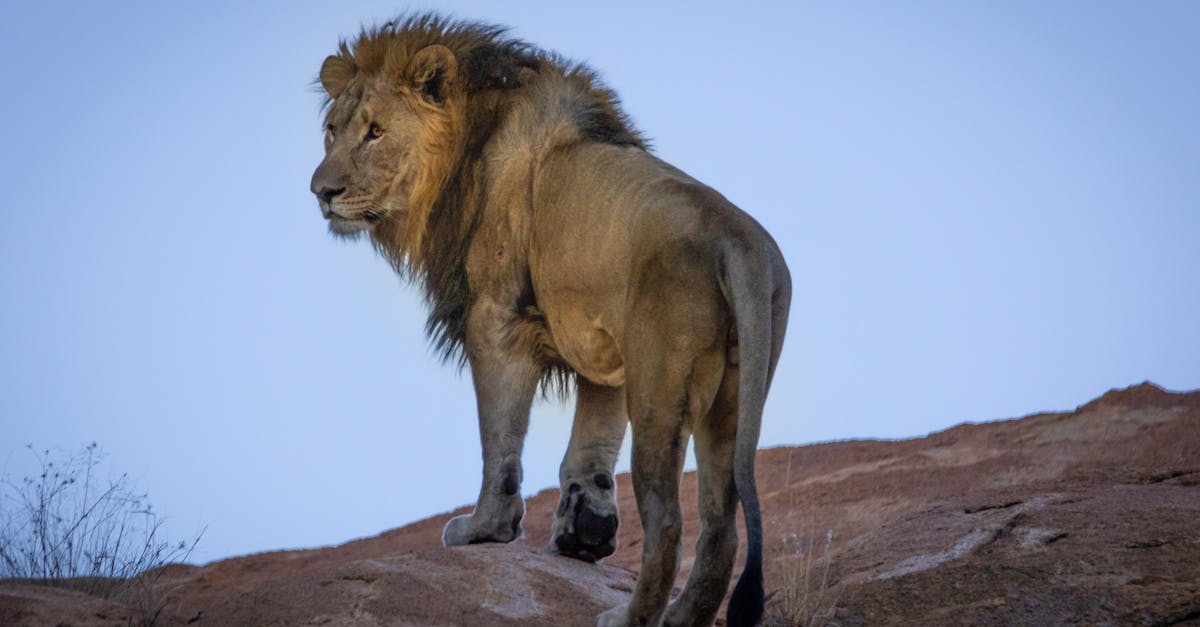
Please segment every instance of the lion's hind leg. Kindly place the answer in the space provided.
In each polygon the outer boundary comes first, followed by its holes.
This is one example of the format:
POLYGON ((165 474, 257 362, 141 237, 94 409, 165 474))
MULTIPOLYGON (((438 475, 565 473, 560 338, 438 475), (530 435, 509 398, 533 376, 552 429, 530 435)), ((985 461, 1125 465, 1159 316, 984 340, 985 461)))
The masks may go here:
POLYGON ((702 527, 695 549, 696 556, 690 576, 681 593, 668 609, 664 624, 673 626, 706 625, 712 624, 727 590, 734 565, 738 544, 736 521, 738 498, 733 476, 734 452, 737 418, 737 398, 738 372, 736 366, 726 368, 716 400, 707 415, 695 424, 694 443, 698 467, 699 489, 699 504, 702 527))
MULTIPOLYGON (((696 417, 708 415, 724 371, 725 334, 720 312, 696 306, 696 293, 682 294, 678 300, 666 290, 665 303, 688 303, 687 308, 639 308, 637 321, 631 323, 627 364, 628 407, 633 433, 632 474, 639 515, 644 533, 642 564, 635 591, 628 605, 600 616, 599 625, 661 625, 679 565, 682 521, 678 492, 686 446, 696 417)), ((697 563, 714 556, 697 555, 697 563)))
POLYGON ((633 596, 628 605, 601 615, 598 626, 659 625, 665 609, 678 567, 682 520, 678 496, 678 486, 687 438, 678 402, 653 403, 656 407, 630 405, 633 429, 632 470, 634 489, 644 535, 642 565, 633 596))

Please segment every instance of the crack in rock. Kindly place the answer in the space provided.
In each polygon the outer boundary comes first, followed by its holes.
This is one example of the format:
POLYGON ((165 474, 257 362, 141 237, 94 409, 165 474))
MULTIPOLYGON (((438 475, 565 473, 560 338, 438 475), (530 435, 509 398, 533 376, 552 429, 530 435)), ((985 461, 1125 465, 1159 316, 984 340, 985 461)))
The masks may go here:
MULTIPOLYGON (((1061 495, 1044 495, 1026 502, 1013 502, 997 505, 975 508, 975 512, 987 512, 980 517, 984 519, 947 550, 913 556, 900 561, 892 568, 873 576, 874 580, 884 580, 928 570, 944 563, 974 552, 996 541, 1006 529, 1011 528, 1027 511, 1040 509, 1061 495)), ((1023 534, 1028 538, 1033 537, 1033 544, 1022 543, 1027 546, 1051 543, 1066 536, 1066 533, 1054 530, 1031 530, 1023 534)))

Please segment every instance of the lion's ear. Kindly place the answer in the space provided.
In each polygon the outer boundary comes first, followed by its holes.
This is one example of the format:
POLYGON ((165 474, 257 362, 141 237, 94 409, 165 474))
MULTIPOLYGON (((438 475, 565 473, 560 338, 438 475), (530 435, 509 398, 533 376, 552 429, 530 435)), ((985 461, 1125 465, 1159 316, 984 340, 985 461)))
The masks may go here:
POLYGON ((458 62, 453 52, 442 44, 433 44, 422 49, 414 55, 408 64, 405 73, 408 80, 424 97, 437 104, 444 102, 457 84, 458 70, 458 62))
POLYGON ((319 80, 331 99, 335 99, 339 97, 355 74, 353 64, 338 55, 331 55, 325 59, 319 74, 319 80))

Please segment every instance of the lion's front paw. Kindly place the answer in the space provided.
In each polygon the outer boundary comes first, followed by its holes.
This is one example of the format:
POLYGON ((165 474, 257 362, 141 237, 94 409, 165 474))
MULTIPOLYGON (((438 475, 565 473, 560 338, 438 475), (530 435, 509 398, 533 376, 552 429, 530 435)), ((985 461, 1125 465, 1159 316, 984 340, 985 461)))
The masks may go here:
POLYGON ((460 546, 485 542, 506 543, 521 537, 523 531, 520 523, 522 516, 518 514, 507 520, 498 521, 498 524, 481 524, 474 514, 457 516, 448 521, 443 530, 442 539, 444 546, 460 546))
POLYGON ((627 613, 627 605, 621 605, 605 612, 599 615, 597 619, 597 627, 626 627, 629 623, 627 613))
POLYGON ((442 541, 444 546, 461 546, 471 543, 476 533, 472 521, 472 515, 461 515, 455 517, 448 521, 443 530, 442 541))
MULTIPOLYGON (((618 521, 615 504, 600 491, 584 489, 579 483, 572 482, 562 494, 552 531, 552 548, 562 555, 593 562, 608 556, 615 552, 618 521)), ((611 480, 607 485, 611 488, 611 480)))

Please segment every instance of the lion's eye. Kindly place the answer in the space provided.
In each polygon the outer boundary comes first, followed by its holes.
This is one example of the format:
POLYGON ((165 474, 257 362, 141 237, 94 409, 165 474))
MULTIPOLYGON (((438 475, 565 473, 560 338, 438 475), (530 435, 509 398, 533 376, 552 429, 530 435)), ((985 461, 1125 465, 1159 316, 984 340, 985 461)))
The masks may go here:
POLYGON ((370 140, 377 139, 384 134, 384 130, 376 123, 372 123, 369 128, 365 140, 370 140))
POLYGON ((331 124, 327 124, 325 127, 325 140, 331 142, 334 138, 334 126, 331 124))

